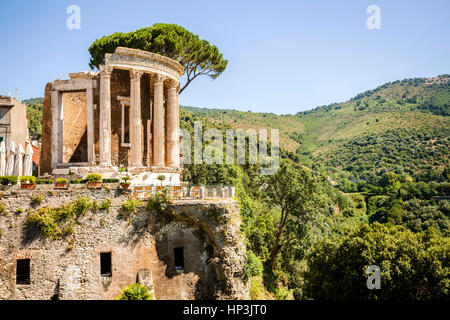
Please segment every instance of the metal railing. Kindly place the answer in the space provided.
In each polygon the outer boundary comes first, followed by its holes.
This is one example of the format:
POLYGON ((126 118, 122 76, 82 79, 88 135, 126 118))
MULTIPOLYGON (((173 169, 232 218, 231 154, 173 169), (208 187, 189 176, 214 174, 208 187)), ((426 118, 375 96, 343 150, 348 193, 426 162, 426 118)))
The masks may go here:
POLYGON ((141 185, 135 185, 131 187, 133 195, 133 197, 140 199, 144 199, 163 191, 164 189, 168 190, 169 194, 172 199, 181 200, 217 199, 229 199, 235 197, 235 190, 234 186, 222 185, 194 186, 185 186, 181 185, 165 186, 141 185))

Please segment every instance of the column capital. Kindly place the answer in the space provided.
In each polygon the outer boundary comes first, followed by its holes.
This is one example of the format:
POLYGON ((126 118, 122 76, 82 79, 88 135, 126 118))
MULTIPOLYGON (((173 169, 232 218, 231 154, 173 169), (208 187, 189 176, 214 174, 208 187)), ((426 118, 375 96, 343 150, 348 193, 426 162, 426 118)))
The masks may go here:
POLYGON ((140 79, 144 73, 143 71, 134 69, 131 69, 130 72, 130 76, 131 80, 140 80, 140 79))
POLYGON ((153 75, 153 78, 155 82, 159 83, 164 81, 164 77, 160 74, 157 74, 153 75))
POLYGON ((168 87, 169 89, 173 89, 177 90, 179 83, 179 82, 172 79, 168 79, 167 81, 168 87))
POLYGON ((103 77, 110 77, 112 73, 113 69, 113 67, 109 66, 101 65, 99 66, 100 76, 103 77))

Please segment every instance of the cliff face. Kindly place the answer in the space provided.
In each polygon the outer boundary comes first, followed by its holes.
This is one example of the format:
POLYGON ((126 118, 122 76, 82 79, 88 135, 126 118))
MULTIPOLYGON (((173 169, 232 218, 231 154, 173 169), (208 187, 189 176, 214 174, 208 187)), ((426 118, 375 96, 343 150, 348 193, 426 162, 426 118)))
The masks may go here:
POLYGON ((240 234, 240 217, 237 204, 233 201, 179 201, 169 204, 165 214, 146 209, 144 202, 126 218, 120 216, 122 204, 129 199, 129 194, 119 190, 90 191, 83 188, 69 191, 50 191, 45 189, 53 186, 38 186, 42 190, 31 191, 20 190, 4 192, 2 199, 3 211, 0 216, 0 299, 110 299, 116 297, 125 286, 139 281, 154 292, 156 299, 245 299, 249 297, 249 284, 244 281, 245 247, 240 234), (39 229, 27 223, 28 215, 42 208, 56 208, 76 201, 80 196, 99 205, 111 198, 111 208, 91 209, 76 217, 72 233, 53 239, 43 236, 39 229), (17 278, 24 270, 17 266, 28 259, 30 267, 28 284, 17 283, 17 278), (40 205, 36 199, 39 194, 44 200, 40 205))

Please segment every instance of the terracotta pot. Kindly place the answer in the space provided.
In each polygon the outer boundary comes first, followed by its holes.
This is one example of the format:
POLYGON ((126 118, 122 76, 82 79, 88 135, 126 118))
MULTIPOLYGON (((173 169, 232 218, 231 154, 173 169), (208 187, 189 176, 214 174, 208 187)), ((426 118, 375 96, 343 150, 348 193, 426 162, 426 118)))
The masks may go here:
POLYGON ((88 181, 87 184, 87 188, 90 189, 101 189, 103 184, 100 180, 100 182, 96 181, 88 181))
POLYGON ((55 183, 55 188, 58 189, 67 189, 68 187, 68 183, 55 183))
POLYGON ((120 184, 121 188, 125 189, 129 189, 130 185, 129 184, 121 183, 120 184))
POLYGON ((35 183, 21 183, 21 189, 34 189, 35 187, 35 183))

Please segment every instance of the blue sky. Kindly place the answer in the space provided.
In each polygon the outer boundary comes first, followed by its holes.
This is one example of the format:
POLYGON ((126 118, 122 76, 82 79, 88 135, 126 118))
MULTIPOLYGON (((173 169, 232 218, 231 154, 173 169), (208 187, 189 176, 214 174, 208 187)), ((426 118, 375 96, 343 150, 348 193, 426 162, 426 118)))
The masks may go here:
POLYGON ((39 1, 1 0, 0 5, 0 94, 14 93, 17 87, 21 99, 43 96, 45 84, 58 78, 67 79, 69 73, 88 69, 89 55, 87 49, 96 38, 115 32, 127 32, 159 22, 176 23, 216 45, 229 61, 227 70, 216 80, 197 78, 180 97, 180 104, 213 108, 229 108, 281 114, 294 113, 317 106, 346 100, 359 93, 390 81, 413 77, 428 77, 450 72, 450 2, 437 0, 339 1, 255 1, 251 0, 231 1, 165 1, 111 0, 79 1, 75 0, 39 1), (366 26, 367 15, 366 10, 369 5, 378 5, 381 10, 381 30, 369 30, 366 26), (66 29, 67 7, 74 4, 81 8, 81 30, 66 29))

